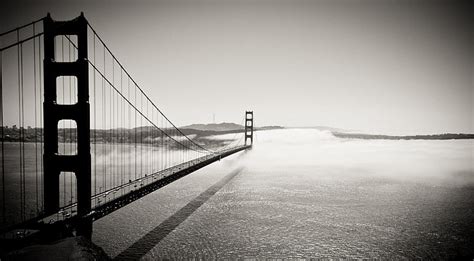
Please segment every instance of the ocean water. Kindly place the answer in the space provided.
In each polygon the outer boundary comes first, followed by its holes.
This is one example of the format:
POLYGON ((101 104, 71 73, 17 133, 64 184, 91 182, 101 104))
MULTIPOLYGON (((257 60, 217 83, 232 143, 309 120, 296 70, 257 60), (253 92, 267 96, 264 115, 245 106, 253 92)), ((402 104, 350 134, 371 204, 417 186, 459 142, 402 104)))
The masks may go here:
MULTIPOLYGON (((39 142, 27 142, 23 144, 16 142, 4 142, 4 156, 0 154, 3 160, 0 164, 2 175, 0 179, 0 229, 38 216, 44 208, 43 174, 43 145, 39 142), (23 188, 25 192, 23 201, 19 195, 23 188), (5 203, 5 214, 3 210, 3 203, 5 203), (24 212, 22 212, 22 202, 24 206, 24 212), (25 187, 22 188, 23 178, 25 187)), ((163 147, 154 147, 147 144, 143 145, 137 144, 91 144, 91 156, 92 160, 91 173, 91 189, 93 195, 103 192, 124 184, 128 184, 130 180, 135 180, 143 177, 147 174, 154 173, 187 160, 194 159, 197 155, 189 153, 185 155, 176 150, 170 151, 163 147), (166 151, 167 158, 162 157, 164 151, 166 151)), ((76 179, 73 172, 65 172, 60 175, 59 180, 60 187, 59 203, 61 207, 77 202, 76 179)), ((60 143, 58 147, 60 154, 75 154, 76 148, 74 143, 60 143)), ((110 200, 127 192, 135 187, 131 185, 120 191, 113 191, 105 198, 100 196, 100 201, 110 200)), ((130 183, 138 186, 152 181, 151 178, 140 182, 130 183)), ((71 214, 74 208, 65 210, 62 215, 71 214)), ((61 215, 56 215, 55 219, 62 219, 61 215)), ((97 199, 93 201, 93 206, 98 203, 97 199)))
MULTIPOLYGON (((353 140, 336 138, 328 132, 304 129, 287 129, 257 132, 252 150, 234 155, 191 174, 95 222, 93 240, 111 256, 123 258, 161 259, 312 258, 391 258, 398 259, 431 258, 442 259, 474 256, 474 210, 474 191, 474 140, 422 141, 353 140)), ((220 139, 227 136, 217 136, 211 138, 220 139)))

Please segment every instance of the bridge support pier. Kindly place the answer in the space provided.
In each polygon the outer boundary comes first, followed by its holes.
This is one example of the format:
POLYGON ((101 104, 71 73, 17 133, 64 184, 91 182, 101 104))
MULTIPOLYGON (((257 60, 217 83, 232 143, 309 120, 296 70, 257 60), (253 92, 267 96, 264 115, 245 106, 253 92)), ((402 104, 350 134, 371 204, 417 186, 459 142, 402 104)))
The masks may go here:
POLYGON ((253 144, 253 111, 246 111, 245 120, 245 145, 248 145, 247 140, 250 139, 250 146, 254 145, 253 144))
POLYGON ((88 24, 83 14, 70 21, 55 21, 48 15, 44 20, 44 101, 43 105, 44 111, 44 198, 46 214, 54 214, 60 210, 60 194, 59 179, 62 172, 73 172, 76 178, 77 204, 77 213, 78 221, 75 228, 76 234, 88 237, 92 236, 92 221, 85 217, 91 212, 91 165, 90 142, 90 116, 89 93, 89 75, 87 34, 88 24), (77 155, 60 155, 58 149, 58 124, 60 120, 72 120, 76 122, 77 130, 77 155), (58 62, 55 56, 55 36, 72 35, 77 36, 78 59, 76 61, 58 62), (77 104, 58 104, 57 97, 57 78, 62 76, 75 76, 77 80, 77 104))

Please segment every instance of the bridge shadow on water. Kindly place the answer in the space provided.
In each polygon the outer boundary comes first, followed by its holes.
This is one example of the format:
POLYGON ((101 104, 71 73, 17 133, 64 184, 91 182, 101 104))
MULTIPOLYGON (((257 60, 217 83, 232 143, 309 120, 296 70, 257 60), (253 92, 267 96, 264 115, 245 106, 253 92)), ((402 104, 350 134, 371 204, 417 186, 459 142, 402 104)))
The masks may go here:
POLYGON ((164 238, 183 222, 202 205, 237 175, 242 172, 244 168, 240 167, 230 173, 218 182, 206 190, 174 214, 160 224, 114 258, 116 260, 136 260, 141 258, 152 249, 164 238))

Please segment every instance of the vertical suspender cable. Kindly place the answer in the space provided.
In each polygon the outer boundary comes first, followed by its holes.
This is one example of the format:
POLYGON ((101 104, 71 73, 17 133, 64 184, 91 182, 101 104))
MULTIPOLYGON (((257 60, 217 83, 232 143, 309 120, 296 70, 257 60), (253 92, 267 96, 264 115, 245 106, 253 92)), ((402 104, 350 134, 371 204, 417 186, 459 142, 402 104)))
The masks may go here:
MULTIPOLYGON (((149 148, 148 141, 144 143, 147 145, 145 146, 146 150, 145 151, 146 155, 145 160, 145 166, 146 168, 145 173, 150 173, 149 170, 150 161, 149 160, 149 148)), ((145 99, 146 109, 146 113, 147 117, 149 117, 148 110, 148 103, 145 99)), ((146 131, 145 138, 147 138, 149 134, 149 129, 147 125, 146 127, 146 131)))
MULTIPOLYGON (((114 142, 115 116, 115 110, 114 105, 115 107, 115 102, 114 93, 112 92, 112 88, 110 88, 111 92, 110 91, 111 107, 111 139, 112 137, 111 144, 111 157, 112 157, 111 161, 111 165, 112 167, 116 166, 114 154, 115 149, 114 144, 115 146, 114 142)), ((112 85, 115 85, 115 75, 114 60, 112 60, 112 85)), ((110 172, 112 176, 112 188, 115 187, 115 178, 116 170, 115 172, 113 167, 110 172)))
MULTIPOLYGON (((37 145, 38 147, 37 140, 37 109, 36 105, 37 99, 37 89, 36 82, 37 84, 36 69, 36 39, 33 39, 33 67, 34 81, 33 85, 34 91, 34 123, 35 145, 35 188, 36 204, 36 208, 35 213, 38 214, 39 208, 38 182, 38 154, 37 145)), ((33 24, 33 35, 35 35, 36 31, 35 24, 33 24)))
MULTIPOLYGON (((135 115, 134 119, 135 123, 134 128, 134 146, 135 150, 134 157, 135 155, 134 162, 134 167, 135 181, 137 178, 137 111, 135 108, 135 115)), ((135 100, 134 98, 135 103, 137 102, 136 95, 136 87, 135 90, 135 100)))
MULTIPOLYGON (((160 135, 160 143, 161 141, 160 150, 160 156, 159 154, 160 160, 160 170, 164 170, 164 162, 163 164, 164 158, 163 159, 164 151, 164 147, 163 132, 161 132, 160 135)), ((161 121, 161 128, 163 128, 163 117, 160 117, 161 121)))
MULTIPOLYGON (((19 184, 20 188, 20 215, 22 222, 23 220, 23 201, 22 172, 22 162, 21 157, 22 159, 21 134, 21 82, 21 58, 20 50, 21 44, 17 46, 18 64, 18 111, 18 122, 19 128, 18 132, 19 138, 19 155, 20 159, 19 162, 19 170, 20 180, 19 184)), ((17 29, 17 41, 19 41, 19 32, 17 29)))
MULTIPOLYGON (((104 158, 103 166, 103 170, 102 174, 103 176, 102 187, 104 192, 106 189, 106 180, 107 182, 106 176, 107 172, 106 163, 106 152, 107 146, 106 148, 107 140, 106 141, 107 137, 106 138, 107 133, 106 114, 106 97, 105 84, 105 80, 106 79, 102 78, 102 100, 103 98, 102 107, 103 116, 102 123, 103 121, 102 145, 103 153, 102 157, 104 158)), ((105 49, 103 49, 103 73, 105 76, 105 67, 106 69, 105 62, 105 49)), ((105 199, 104 202, 105 204, 105 199)))
MULTIPOLYGON (((131 135, 131 108, 132 107, 128 106, 128 129, 128 136, 127 134, 128 143, 127 154, 129 155, 128 166, 129 171, 128 172, 128 177, 129 183, 131 180, 131 148, 132 144, 131 135)), ((127 92, 129 99, 131 99, 130 90, 130 78, 127 77, 127 92)))
MULTIPOLYGON (((104 178, 104 191, 107 190, 107 152, 108 136, 108 132, 107 128, 108 127, 104 128, 104 135, 105 137, 103 147, 104 145, 104 156, 103 154, 104 160, 104 174, 103 172, 104 178)), ((107 93, 105 88, 106 84, 105 80, 103 80, 104 96, 104 110, 103 108, 104 117, 103 122, 104 120, 104 125, 107 126, 107 116, 106 112, 107 104, 107 93)), ((104 61, 103 66, 104 66, 103 70, 103 74, 106 75, 106 63, 105 48, 103 48, 103 57, 104 61)), ((104 203, 107 202, 105 198, 104 203)))
MULTIPOLYGON (((123 114, 122 110, 123 106, 122 107, 123 103, 124 102, 120 103, 120 108, 119 113, 120 117, 119 132, 119 143, 120 151, 119 149, 120 163, 120 175, 121 179, 120 181, 120 185, 123 185, 124 183, 124 174, 123 169, 124 163, 123 165, 124 160, 123 155, 123 125, 122 127, 123 121, 123 114)), ((120 90, 122 93, 123 78, 122 69, 120 72, 120 90)), ((122 196, 123 194, 123 189, 122 191, 122 196)))
POLYGON ((6 222, 6 206, 5 208, 6 201, 5 182, 5 170, 4 163, 5 165, 4 156, 5 158, 4 149, 4 124, 3 117, 4 113, 3 108, 3 71, 2 61, 3 55, 1 51, 0 52, 0 115, 1 137, 1 151, 2 155, 1 162, 2 166, 1 170, 2 174, 2 223, 5 224, 6 222))
MULTIPOLYGON (((142 145, 143 138, 142 140, 143 132, 143 128, 142 130, 143 124, 143 116, 141 116, 140 119, 140 140, 139 138, 140 144, 140 178, 142 178, 143 174, 143 143, 142 145)), ((140 98, 140 111, 143 111, 143 95, 141 95, 140 98)))
MULTIPOLYGON (((66 154, 66 124, 61 124, 63 136, 62 134, 63 149, 63 153, 61 154, 66 154)), ((64 173, 60 173, 60 178, 62 175, 63 181, 63 206, 66 205, 66 176, 64 173)), ((61 61, 65 62, 64 51, 64 36, 61 36, 61 61)), ((61 77, 62 79, 62 102, 64 105, 65 101, 65 77, 61 77)))
POLYGON ((21 158, 22 164, 22 172, 23 176, 22 180, 23 198, 23 220, 27 219, 26 218, 26 189, 25 182, 26 184, 25 161, 25 134, 24 113, 24 81, 23 60, 23 44, 20 44, 21 52, 20 51, 21 57, 20 55, 21 69, 21 130, 20 128, 22 138, 21 139, 21 150, 22 154, 21 158))
MULTIPOLYGON (((73 150, 72 131, 72 121, 69 121, 69 126, 68 130, 69 138, 68 140, 70 153, 73 154, 73 150)), ((73 88, 72 77, 68 77, 69 79, 69 102, 67 103, 72 103, 72 94, 73 88)), ((72 185, 73 181, 73 177, 72 173, 69 173, 70 178, 69 183, 70 181, 70 205, 73 201, 73 189, 72 185)), ((68 61, 70 62, 72 61, 71 52, 71 43, 72 42, 68 41, 68 61)))
MULTIPOLYGON (((39 36, 39 46, 38 50, 39 64, 39 85, 40 93, 39 97, 40 105, 40 114, 39 112, 40 120, 40 126, 42 126, 43 126, 42 105, 42 97, 43 99, 42 90, 42 73, 41 44, 41 36, 39 36)), ((40 165, 40 180, 41 186, 39 187, 43 188, 43 174, 44 176, 43 169, 43 157, 41 156, 40 165)), ((40 150, 42 156, 43 152, 43 146, 44 148, 43 139, 43 128, 41 127, 40 130, 40 145, 41 147, 40 150)), ((44 192, 42 188, 41 195, 41 199, 42 203, 41 206, 41 210, 45 209, 44 208, 44 192)))
MULTIPOLYGON (((96 89, 96 70, 93 70, 93 78, 94 76, 93 83, 94 102, 93 106, 94 110, 94 128, 93 133, 94 139, 93 137, 94 145, 94 195, 97 195, 97 150, 96 152, 97 146, 97 111, 96 106, 97 102, 96 89)), ((93 34, 93 63, 96 64, 96 51, 95 34, 93 34)), ((97 204, 97 197, 96 199, 96 206, 97 204)))

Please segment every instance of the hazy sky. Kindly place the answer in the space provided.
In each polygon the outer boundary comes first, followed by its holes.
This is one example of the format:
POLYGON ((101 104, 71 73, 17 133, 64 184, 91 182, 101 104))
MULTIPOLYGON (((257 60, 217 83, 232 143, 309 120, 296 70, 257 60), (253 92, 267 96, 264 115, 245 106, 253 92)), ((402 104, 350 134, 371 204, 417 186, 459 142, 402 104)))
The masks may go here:
POLYGON ((411 133, 474 132, 474 110, 473 75, 474 54, 472 4, 450 1, 328 1, 270 0, 240 1, 222 0, 210 1, 191 0, 187 1, 42 1, 2 3, 0 32, 43 16, 49 11, 54 19, 61 20, 74 18, 82 11, 114 53, 154 102, 178 125, 212 122, 214 112, 217 121, 240 122, 246 109, 254 110, 257 125, 313 126, 321 125, 379 133, 411 133))

